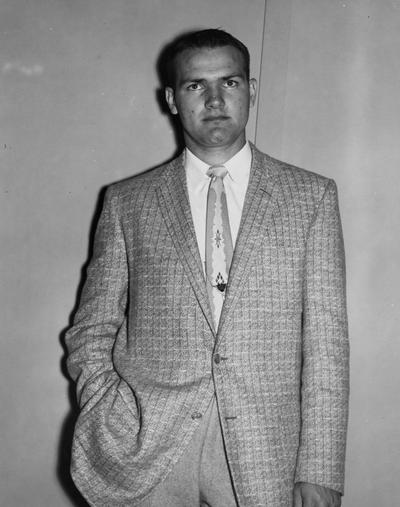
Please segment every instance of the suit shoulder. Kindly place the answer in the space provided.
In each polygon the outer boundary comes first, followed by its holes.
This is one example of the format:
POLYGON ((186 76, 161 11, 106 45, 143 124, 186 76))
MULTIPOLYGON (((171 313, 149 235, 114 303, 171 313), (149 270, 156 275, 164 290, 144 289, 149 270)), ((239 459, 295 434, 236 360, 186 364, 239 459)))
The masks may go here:
POLYGON ((328 187, 335 184, 333 180, 325 176, 277 159, 267 154, 260 152, 256 149, 256 156, 269 174, 278 182, 280 187, 288 192, 293 196, 304 196, 308 195, 312 200, 317 200, 321 199, 328 187))
POLYGON ((118 195, 119 197, 123 197, 134 192, 143 191, 144 187, 150 188, 156 184, 158 180, 166 165, 164 164, 135 175, 129 177, 119 181, 112 183, 107 187, 107 192, 112 195, 118 195))
POLYGON ((153 194, 158 186, 163 174, 167 171, 174 168, 183 163, 183 153, 171 161, 164 163, 122 180, 111 184, 107 188, 107 195, 120 199, 123 201, 132 201, 132 199, 138 199, 143 200, 145 197, 153 194))
POLYGON ((269 162, 274 168, 278 177, 285 179, 286 178, 294 179, 300 183, 303 182, 306 184, 313 184, 325 188, 331 179, 327 177, 317 173, 294 165, 274 158, 268 155, 264 155, 268 158, 269 162))

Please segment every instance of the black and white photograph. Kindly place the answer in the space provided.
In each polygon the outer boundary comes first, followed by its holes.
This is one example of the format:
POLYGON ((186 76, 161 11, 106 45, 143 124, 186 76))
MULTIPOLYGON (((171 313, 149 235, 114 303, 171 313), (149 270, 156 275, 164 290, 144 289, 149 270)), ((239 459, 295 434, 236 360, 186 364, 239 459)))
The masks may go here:
POLYGON ((395 507, 400 499, 399 306, 400 266, 400 0, 113 0, 2 0, 0 6, 0 301, 2 330, 0 363, 0 507, 395 507))

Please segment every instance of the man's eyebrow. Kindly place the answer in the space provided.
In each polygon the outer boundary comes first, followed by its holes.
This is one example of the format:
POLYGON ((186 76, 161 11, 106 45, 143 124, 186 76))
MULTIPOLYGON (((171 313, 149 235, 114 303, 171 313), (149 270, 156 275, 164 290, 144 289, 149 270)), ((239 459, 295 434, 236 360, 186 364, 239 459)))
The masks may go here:
POLYGON ((189 79, 185 79, 184 82, 194 82, 198 83, 199 82, 203 82, 207 80, 204 78, 187 78, 189 79))
MULTIPOLYGON (((184 85, 188 83, 200 83, 207 82, 207 78, 183 78, 179 83, 180 85, 184 85)), ((218 80, 221 81, 225 81, 233 79, 244 79, 246 78, 244 73, 235 73, 235 74, 224 76, 219 77, 218 80)))
POLYGON ((181 79, 179 82, 180 85, 184 85, 188 83, 201 83, 206 81, 206 79, 202 78, 183 78, 185 79, 181 79))
POLYGON ((223 76, 221 79, 223 80, 238 79, 245 79, 245 74, 243 73, 237 73, 235 74, 229 75, 227 76, 223 76))

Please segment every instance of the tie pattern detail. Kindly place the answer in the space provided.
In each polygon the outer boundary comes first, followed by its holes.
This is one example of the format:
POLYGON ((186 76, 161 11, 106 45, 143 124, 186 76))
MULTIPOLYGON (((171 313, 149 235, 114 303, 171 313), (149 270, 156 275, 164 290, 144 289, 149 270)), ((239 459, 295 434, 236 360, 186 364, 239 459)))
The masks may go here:
POLYGON ((214 317, 215 326, 218 327, 219 320, 224 300, 233 250, 226 197, 223 179, 227 173, 227 169, 221 165, 209 167, 207 174, 211 179, 207 196, 206 239, 205 243, 206 247, 205 267, 207 282, 207 288, 214 317))

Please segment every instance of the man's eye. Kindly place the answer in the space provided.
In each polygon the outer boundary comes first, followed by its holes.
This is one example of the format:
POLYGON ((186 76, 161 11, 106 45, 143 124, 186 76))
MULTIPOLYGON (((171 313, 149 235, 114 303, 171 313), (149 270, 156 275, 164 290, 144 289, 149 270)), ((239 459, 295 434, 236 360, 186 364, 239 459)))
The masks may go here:
POLYGON ((238 86, 238 82, 234 80, 228 80, 225 82, 225 86, 229 88, 233 88, 238 86))
POLYGON ((191 83, 187 88, 190 90, 196 91, 197 90, 201 89, 201 87, 199 83, 191 83))

